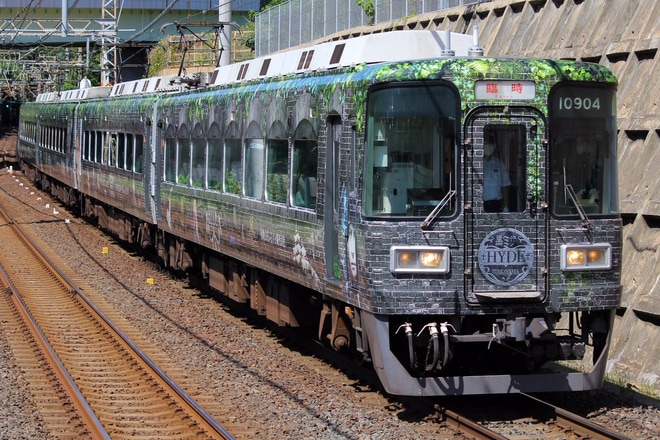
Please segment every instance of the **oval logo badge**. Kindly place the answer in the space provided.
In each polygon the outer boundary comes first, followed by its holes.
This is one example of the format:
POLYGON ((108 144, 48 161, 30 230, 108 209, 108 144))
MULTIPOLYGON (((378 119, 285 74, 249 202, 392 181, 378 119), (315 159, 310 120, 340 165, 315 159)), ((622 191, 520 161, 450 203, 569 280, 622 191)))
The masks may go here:
POLYGON ((481 243, 478 252, 478 266, 484 277, 494 284, 502 286, 509 286, 517 284, 526 278, 532 269, 534 261, 534 250, 529 238, 519 231, 509 228, 500 228, 489 233, 481 243))

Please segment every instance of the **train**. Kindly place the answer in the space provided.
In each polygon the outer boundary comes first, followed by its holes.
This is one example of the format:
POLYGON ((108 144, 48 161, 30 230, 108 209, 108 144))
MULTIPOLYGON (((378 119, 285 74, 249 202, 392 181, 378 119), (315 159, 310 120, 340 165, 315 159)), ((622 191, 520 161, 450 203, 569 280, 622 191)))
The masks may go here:
POLYGON ((477 35, 428 30, 401 30, 324 42, 220 67, 207 74, 150 77, 109 86, 45 93, 20 108, 18 152, 20 171, 80 215, 122 240, 152 251, 165 268, 193 278, 278 325, 305 329, 338 352, 352 355, 375 370, 384 391, 392 395, 437 396, 588 390, 602 386, 617 307, 621 298, 622 221, 618 208, 616 102, 617 78, 606 66, 579 61, 485 56, 477 35), (580 361, 581 368, 567 368, 565 361, 580 361))

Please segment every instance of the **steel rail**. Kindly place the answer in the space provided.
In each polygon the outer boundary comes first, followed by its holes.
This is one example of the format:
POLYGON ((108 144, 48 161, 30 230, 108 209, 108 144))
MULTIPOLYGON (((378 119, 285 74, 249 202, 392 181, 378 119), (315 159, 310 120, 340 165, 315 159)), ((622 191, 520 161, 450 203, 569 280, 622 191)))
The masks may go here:
POLYGON ((555 414, 557 425, 570 430, 578 434, 582 437, 591 439, 608 440, 632 440, 630 437, 601 425, 583 417, 544 401, 534 396, 523 393, 521 394, 534 401, 555 414))
MULTIPOLYGON (((26 324, 35 341, 53 369, 53 371, 78 412, 89 431, 89 435, 94 439, 110 439, 109 435, 68 372, 45 335, 32 315, 17 289, 2 265, 0 263, 0 272, 11 292, 11 299, 21 317, 26 324)), ((8 219, 9 225, 15 230, 20 230, 21 234, 20 237, 24 240, 25 234, 21 229, 13 220, 3 207, 0 208, 4 217, 8 219)))
POLYGON ((494 431, 487 428, 470 419, 444 407, 436 406, 436 411, 444 422, 448 424, 453 429, 470 438, 482 440, 507 440, 507 438, 494 431))
MULTIPOLYGON (((234 440, 233 436, 218 422, 209 414, 155 363, 91 301, 83 291, 62 271, 52 259, 45 254, 34 240, 15 222, 11 216, 4 208, 0 207, 2 212, 14 229, 20 232, 21 239, 31 247, 33 253, 51 268, 55 276, 72 289, 72 293, 80 299, 87 308, 94 312, 113 333, 138 356, 140 360, 156 373, 159 378, 186 403, 191 410, 197 414, 209 430, 217 434, 223 439, 234 440)), ((62 364, 52 348, 48 345, 58 364, 64 368, 62 364)), ((22 305, 31 322, 35 322, 24 304, 22 305)), ((84 402, 84 398, 76 386, 75 389, 84 402)), ((45 335, 39 330, 41 337, 45 339, 45 335)), ((106 436, 98 438, 110 438, 106 436)))

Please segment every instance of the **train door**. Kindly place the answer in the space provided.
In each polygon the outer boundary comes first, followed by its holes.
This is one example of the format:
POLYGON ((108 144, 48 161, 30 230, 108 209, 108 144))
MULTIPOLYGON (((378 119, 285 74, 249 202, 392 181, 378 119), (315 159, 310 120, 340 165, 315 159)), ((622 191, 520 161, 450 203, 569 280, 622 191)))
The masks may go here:
POLYGON ((160 201, 159 197, 161 176, 163 175, 162 165, 163 161, 162 155, 164 146, 162 137, 163 133, 162 121, 159 118, 159 113, 157 105, 154 105, 151 117, 148 121, 145 128, 145 136, 144 163, 143 174, 145 181, 145 205, 151 214, 152 219, 152 223, 156 224, 161 217, 160 208, 160 201))
POLYGON ((465 137, 464 183, 466 192, 465 239, 466 246, 465 289, 466 300, 471 303, 518 300, 542 301, 546 294, 547 250, 547 211, 544 207, 545 169, 545 126, 542 116, 526 108, 484 108, 473 113, 466 122, 465 137))
POLYGON ((341 119, 337 116, 333 116, 326 121, 327 147, 325 168, 324 203, 324 227, 326 278, 331 281, 339 282, 341 278, 341 273, 339 261, 339 236, 340 232, 339 215, 340 183, 339 173, 340 167, 340 159, 341 119))
POLYGON ((72 146, 73 150, 72 155, 72 182, 73 188, 78 189, 80 188, 78 178, 82 173, 82 159, 83 149, 88 148, 88 141, 83 128, 83 122, 78 113, 81 105, 77 105, 74 110, 73 135, 73 139, 72 146))

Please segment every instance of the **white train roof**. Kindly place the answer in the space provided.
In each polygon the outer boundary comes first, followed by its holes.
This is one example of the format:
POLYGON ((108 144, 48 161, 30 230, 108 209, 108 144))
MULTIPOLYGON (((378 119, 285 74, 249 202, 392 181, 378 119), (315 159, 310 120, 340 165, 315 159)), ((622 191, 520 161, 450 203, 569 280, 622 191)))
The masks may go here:
POLYGON ((211 81, 212 85, 220 85, 255 79, 281 76, 290 74, 352 66, 364 63, 369 64, 392 61, 404 61, 434 58, 445 56, 468 56, 473 46, 473 36, 443 31, 417 30, 408 30, 366 35, 349 39, 334 41, 308 47, 290 50, 227 66, 216 68, 211 81))
POLYGON ((112 96, 124 96, 146 94, 157 92, 166 93, 178 92, 196 87, 217 86, 264 78, 271 78, 294 74, 353 66, 363 63, 370 64, 384 62, 405 61, 454 56, 469 56, 482 51, 478 46, 475 36, 443 31, 421 30, 404 30, 365 35, 348 39, 332 41, 276 53, 239 63, 216 68, 211 75, 205 74, 191 78, 172 75, 147 78, 115 84, 111 87, 85 87, 60 93, 52 92, 41 94, 37 97, 37 102, 60 101, 73 101, 112 96))
POLYGON ((64 101, 73 101, 97 98, 106 97, 110 94, 111 87, 88 87, 60 92, 52 92, 42 93, 38 95, 36 101, 39 102, 64 101))

